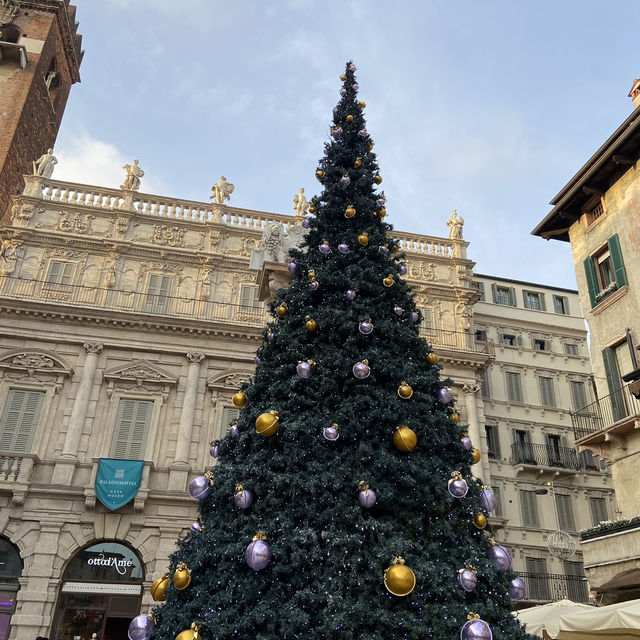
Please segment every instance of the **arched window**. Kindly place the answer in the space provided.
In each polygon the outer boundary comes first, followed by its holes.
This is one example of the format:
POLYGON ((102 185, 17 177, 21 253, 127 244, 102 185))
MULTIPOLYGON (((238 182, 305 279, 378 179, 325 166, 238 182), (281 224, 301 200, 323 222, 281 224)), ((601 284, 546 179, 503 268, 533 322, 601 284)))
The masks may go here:
POLYGON ((48 71, 45 77, 45 82, 52 104, 55 109, 58 92, 60 85, 60 81, 57 69, 57 64, 55 56, 53 56, 50 62, 48 71))
POLYGON ((11 617, 15 609, 16 597, 19 586, 18 578, 22 575, 23 563, 17 548, 6 538, 0 537, 0 640, 6 640, 9 634, 11 617))

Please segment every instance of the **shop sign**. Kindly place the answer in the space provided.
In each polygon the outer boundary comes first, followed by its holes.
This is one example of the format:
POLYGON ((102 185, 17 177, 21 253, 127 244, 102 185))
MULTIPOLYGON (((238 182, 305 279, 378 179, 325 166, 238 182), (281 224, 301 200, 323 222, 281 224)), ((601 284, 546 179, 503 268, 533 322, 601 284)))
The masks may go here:
POLYGON ((139 460, 99 459, 95 486, 96 496, 109 510, 115 510, 125 505, 133 499, 139 490, 144 462, 139 460))

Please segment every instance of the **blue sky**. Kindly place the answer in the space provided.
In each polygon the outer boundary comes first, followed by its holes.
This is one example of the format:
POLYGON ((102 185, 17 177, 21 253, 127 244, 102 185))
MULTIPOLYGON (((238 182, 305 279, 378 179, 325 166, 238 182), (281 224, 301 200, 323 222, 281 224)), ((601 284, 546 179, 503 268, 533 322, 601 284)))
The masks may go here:
POLYGON ((122 165, 137 157, 146 173, 140 191, 207 201, 211 187, 223 174, 237 186, 230 204, 240 207, 291 213, 293 195, 301 185, 309 196, 320 190, 313 174, 328 133, 332 109, 339 97, 340 79, 346 59, 354 60, 368 124, 383 175, 390 222, 399 230, 446 237, 446 221, 454 208, 465 221, 464 234, 476 272, 560 286, 576 287, 569 245, 530 236, 531 229, 550 211, 548 202, 633 109, 627 94, 634 78, 640 76, 636 42, 640 5, 637 1, 545 0, 529 1, 385 0, 283 0, 267 3, 256 0, 75 0, 85 54, 81 69, 82 83, 73 87, 55 150, 60 161, 54 178, 117 187, 123 179, 122 165))

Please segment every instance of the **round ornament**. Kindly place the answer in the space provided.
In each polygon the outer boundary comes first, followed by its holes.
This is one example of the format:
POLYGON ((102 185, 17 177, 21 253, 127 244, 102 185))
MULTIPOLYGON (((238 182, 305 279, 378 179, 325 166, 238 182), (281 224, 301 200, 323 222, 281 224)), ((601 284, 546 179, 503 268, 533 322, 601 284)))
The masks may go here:
MULTIPOLYGON (((316 207, 312 202, 309 206, 309 213, 314 214, 316 213, 316 207)), ((302 225, 304 228, 308 228, 308 226, 305 226, 304 223, 304 219, 302 225)))
POLYGON ((348 245, 349 244, 342 243, 338 245, 338 252, 342 254, 343 255, 350 253, 350 249, 348 245))
POLYGON ((387 245, 380 245, 379 248, 378 247, 380 253, 387 254, 389 250, 387 245))
POLYGON ((481 451, 475 448, 472 451, 473 464, 476 464, 480 462, 481 458, 481 451))
POLYGON ((386 207, 385 209, 384 207, 376 211, 376 214, 382 219, 384 219, 387 215, 386 207))
POLYGON ((358 501, 361 507, 364 508, 369 509, 375 506, 377 498, 375 492, 369 488, 368 484, 362 481, 358 485, 359 490, 358 497, 358 501))
POLYGON ((414 573, 405 563, 403 557, 398 557, 393 559, 393 564, 385 570, 384 577, 384 583, 387 590, 393 595, 401 597, 408 595, 414 590, 416 583, 416 578, 414 573))
POLYGON ((517 577, 509 581, 508 590, 508 594, 512 599, 519 600, 523 600, 526 596, 526 587, 524 583, 521 578, 517 577))
POLYGON ((381 196, 376 200, 376 204, 381 207, 385 206, 386 202, 386 198, 385 198, 382 196, 381 196))
POLYGON ((490 561, 499 571, 504 572, 508 571, 511 566, 511 558, 507 550, 502 546, 495 543, 492 539, 490 542, 491 545, 488 551, 488 557, 490 561))
POLYGON ((473 591, 477 585, 477 581, 476 570, 472 567, 468 566, 458 571, 458 583, 461 588, 466 591, 469 592, 473 591))
POLYGON ((459 424, 460 420, 460 417, 458 413, 457 412, 453 412, 449 417, 454 423, 459 424))
POLYGON ((210 456, 213 458, 217 458, 219 455, 220 449, 219 442, 217 441, 212 441, 210 444, 210 456))
POLYGON ((412 323, 416 323, 418 322, 420 318, 419 313, 415 311, 411 311, 409 316, 410 320, 412 323))
POLYGON ((339 76, 340 80, 343 82, 345 82, 347 78, 346 79, 346 75, 343 74, 339 76))
POLYGON ((438 401, 442 404, 449 404, 453 400, 453 396, 451 392, 448 388, 444 387, 439 390, 438 395, 438 401))
POLYGON ((336 127, 332 129, 332 133, 334 137, 335 138, 339 138, 342 136, 343 132, 343 131, 341 127, 336 127))
POLYGON ((452 497, 460 499, 465 497, 468 492, 468 486, 466 480, 463 479, 461 474, 458 470, 451 473, 451 478, 448 482, 448 491, 452 497))
POLYGON ((245 550, 245 560, 250 568, 257 572, 267 567, 271 561, 272 555, 270 547, 266 541, 266 537, 263 532, 259 531, 253 539, 253 542, 249 544, 245 550))
POLYGON ((288 269, 289 273, 293 275, 295 272, 297 265, 296 263, 292 261, 288 265, 288 269))
POLYGON ((364 233, 359 234, 357 238, 358 242, 361 246, 365 246, 368 245, 369 241, 368 233, 366 232, 362 232, 364 233))
POLYGON ((398 305, 397 305, 395 306, 394 307, 394 311, 396 314, 396 315, 400 316, 404 314, 404 309, 398 305))
POLYGON ((331 249, 328 243, 326 241, 321 244, 320 244, 318 248, 320 252, 324 255, 327 255, 331 253, 331 249))
POLYGON ((236 507, 241 510, 245 510, 249 508, 252 504, 254 499, 252 492, 244 488, 242 484, 237 484, 235 488, 234 498, 234 502, 236 507))
POLYGON ((374 182, 379 185, 380 184, 381 184, 383 180, 381 176, 378 173, 374 178, 374 182))
POLYGON ((198 476, 192 480, 189 486, 189 493, 193 498, 201 500, 207 497, 211 493, 212 487, 211 482, 213 479, 213 473, 208 472, 202 476, 198 476))
POLYGON ((325 173, 323 170, 319 169, 315 172, 317 178, 320 179, 321 179, 324 177, 325 173))
POLYGON ((310 290, 313 291, 317 291, 319 287, 319 284, 317 280, 314 279, 310 281, 309 286, 310 290))
POLYGON ((173 576, 173 584, 177 590, 183 590, 187 588, 191 582, 191 572, 185 562, 180 562, 177 566, 173 576))
POLYGON ((129 640, 146 640, 150 637, 154 627, 154 622, 152 617, 148 615, 137 615, 131 622, 128 628, 128 634, 129 640))
POLYGON ((362 361, 357 363, 353 366, 352 371, 354 376, 358 379, 362 380, 367 378, 370 374, 370 368, 366 359, 362 361))
POLYGON ((166 600, 165 592, 169 584, 169 578, 166 574, 164 576, 155 580, 152 584, 150 590, 151 595, 154 601, 162 602, 166 600))
POLYGON ((383 284, 385 287, 389 287, 394 286, 395 282, 392 275, 390 273, 388 276, 383 279, 383 284))
POLYGON ((346 117, 347 122, 351 123, 354 119, 354 116, 350 114, 346 117))
POLYGON ((407 265, 403 263, 398 266, 398 271, 399 275, 403 276, 407 275, 408 271, 407 265))
POLYGON ((176 636, 175 640, 201 640, 201 637, 199 633, 200 627, 193 623, 192 622, 191 628, 183 631, 176 636))
POLYGON ((194 521, 190 526, 190 531, 194 532, 195 533, 201 533, 204 528, 204 526, 199 522, 201 521, 194 521))
POLYGON ((434 365, 438 362, 438 358, 436 354, 432 352, 428 353, 426 357, 427 361, 430 365, 434 365))
POLYGON ((255 358, 254 356, 254 364, 256 367, 261 365, 262 363, 262 361, 260 357, 256 356, 255 358))
POLYGON ((355 63, 351 62, 349 64, 349 69, 351 72, 355 72, 357 69, 355 63))
POLYGON ((494 511, 497 505, 497 501, 495 496, 492 490, 488 486, 484 485, 481 492, 480 497, 480 502, 482 506, 486 511, 490 512, 494 511))
POLYGON ((305 319, 305 327, 308 332, 312 333, 316 331, 317 329, 317 322, 309 317, 310 316, 306 316, 305 319))
MULTIPOLYGON (((308 218, 304 218, 301 223, 302 227, 306 229, 309 229, 311 225, 311 223, 309 219, 308 218)), ((311 211, 311 206, 309 210, 311 211)), ((314 209, 315 211, 315 206, 314 209)))
POLYGON ((312 368, 315 363, 314 361, 302 361, 297 364, 296 371, 298 376, 303 379, 307 379, 311 376, 312 372, 312 368))
POLYGON ((473 523, 476 528, 480 529, 484 529, 487 525, 487 519, 485 515, 483 513, 479 512, 474 515, 473 519, 473 523))
POLYGON ((354 207, 350 204, 346 209, 344 215, 344 217, 348 219, 352 218, 356 215, 356 211, 354 207))
POLYGON ((362 161, 360 157, 357 157, 355 161, 354 160, 354 165, 357 169, 358 168, 362 165, 362 161))
POLYGON ((336 105, 332 110, 332 112, 334 116, 337 115, 338 109, 338 108, 336 105))
POLYGON ((266 412, 259 415, 256 421, 256 429, 257 433, 265 437, 271 437, 278 431, 279 423, 278 413, 273 410, 272 411, 266 412))
POLYGON ((323 434, 324 438, 330 441, 336 441, 339 437, 338 427, 337 423, 333 423, 332 425, 323 429, 323 434))
POLYGON ((358 135, 363 138, 365 138, 368 134, 367 130, 366 128, 362 128, 362 129, 358 131, 358 135))
POLYGON ((413 394, 413 388, 404 381, 403 381, 397 391, 398 395, 403 399, 410 399, 413 394))
POLYGON ((473 618, 463 625, 460 635, 461 640, 492 640, 493 638, 492 632, 489 626, 485 621, 481 620, 477 614, 470 614, 469 617, 473 616, 473 618))
POLYGON ((353 91, 358 91, 359 89, 359 85, 356 83, 355 82, 352 86, 352 88, 355 90, 353 91))
POLYGON ((268 330, 267 335, 267 339, 269 342, 273 342, 275 340, 276 334, 276 333, 270 330, 268 330))
POLYGON ((358 104, 362 110, 363 109, 366 108, 366 103, 363 101, 359 101, 358 104))
POLYGON ((374 327, 373 323, 369 320, 367 320, 360 323, 359 324, 359 332, 364 335, 370 335, 373 331, 374 327))
POLYGON ((413 451, 417 444, 417 436, 415 432, 404 424, 396 429, 393 438, 394 447, 400 451, 406 453, 413 451))
POLYGON ((349 186, 351 182, 350 177, 346 174, 342 176, 342 177, 340 180, 341 185, 345 187, 349 186))
POLYGON ((248 401, 247 395, 243 392, 238 392, 232 396, 232 404, 238 408, 242 408, 247 405, 248 401))
POLYGON ((464 449, 468 451, 472 449, 472 442, 467 433, 463 433, 461 439, 464 449))
POLYGON ((229 436, 232 438, 237 438, 239 435, 239 427, 236 421, 235 421, 230 424, 229 429, 229 436))
POLYGON ((357 290, 353 290, 349 289, 351 290, 347 290, 345 294, 345 298, 349 301, 354 301, 356 297, 357 293, 357 290))
POLYGON ((281 318, 285 317, 286 314, 288 309, 286 303, 281 303, 275 310, 278 317, 281 318))

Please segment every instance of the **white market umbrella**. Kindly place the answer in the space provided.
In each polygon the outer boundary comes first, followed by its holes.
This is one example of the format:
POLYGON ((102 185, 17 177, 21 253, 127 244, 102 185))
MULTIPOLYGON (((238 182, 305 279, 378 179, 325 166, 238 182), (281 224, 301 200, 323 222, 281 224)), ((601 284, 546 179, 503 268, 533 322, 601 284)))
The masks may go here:
POLYGON ((545 640, 549 638, 556 639, 559 629, 557 623, 560 617, 564 615, 574 614, 588 610, 594 610, 592 606, 574 602, 568 599, 564 599, 555 602, 526 609, 520 610, 514 613, 521 623, 526 625, 527 632, 536 635, 545 640))
POLYGON ((640 640, 640 599, 610 605, 603 607, 596 607, 586 612, 566 613, 559 618, 558 623, 559 634, 557 636, 558 640, 640 640))

